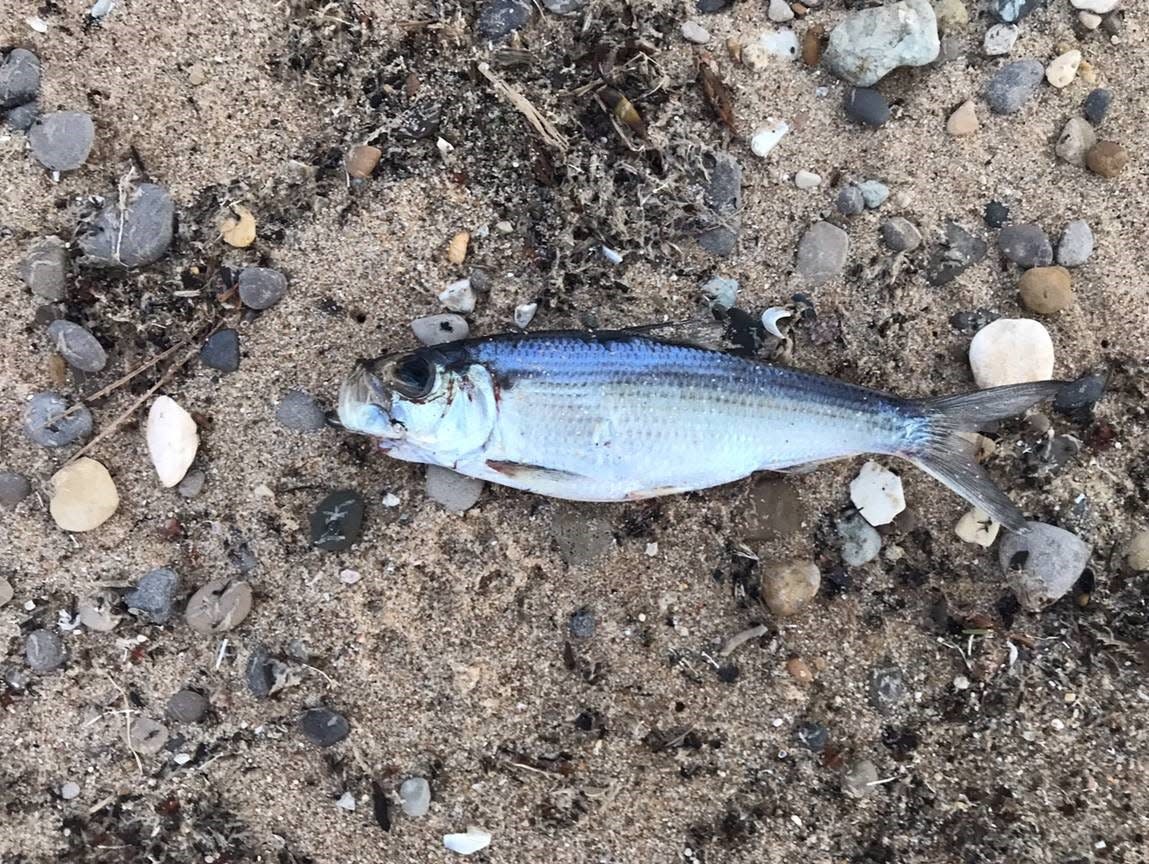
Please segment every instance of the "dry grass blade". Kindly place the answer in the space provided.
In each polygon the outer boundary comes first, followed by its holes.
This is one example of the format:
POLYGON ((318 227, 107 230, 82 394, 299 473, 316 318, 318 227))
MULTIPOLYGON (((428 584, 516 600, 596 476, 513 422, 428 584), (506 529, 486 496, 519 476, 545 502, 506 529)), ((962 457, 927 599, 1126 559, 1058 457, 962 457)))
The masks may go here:
POLYGON ((553 124, 540 114, 531 102, 521 93, 513 88, 491 71, 489 64, 479 63, 478 70, 491 83, 498 94, 508 100, 528 121, 532 125, 547 144, 565 154, 569 143, 553 124))
POLYGON ((708 63, 703 62, 699 65, 702 88, 707 102, 723 124, 733 133, 737 134, 736 121, 734 113, 732 96, 729 88, 708 63))

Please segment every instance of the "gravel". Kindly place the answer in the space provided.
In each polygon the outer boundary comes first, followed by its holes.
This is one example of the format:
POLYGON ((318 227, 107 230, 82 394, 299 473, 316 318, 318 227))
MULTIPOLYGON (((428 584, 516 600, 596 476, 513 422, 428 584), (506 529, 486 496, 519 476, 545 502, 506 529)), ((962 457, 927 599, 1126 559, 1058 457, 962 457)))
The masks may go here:
POLYGON ((22 427, 26 436, 37 445, 48 447, 63 447, 87 438, 93 430, 93 418, 86 405, 63 417, 70 406, 63 396, 49 391, 35 393, 24 406, 22 418, 22 427))
POLYGON ((988 244, 954 222, 947 222, 944 229, 944 239, 941 245, 932 253, 927 271, 927 279, 934 286, 945 285, 959 277, 965 270, 983 260, 988 253, 988 244))
POLYGON ((27 635, 24 648, 25 660, 31 670, 38 673, 45 673, 55 671, 65 663, 65 650, 63 642, 58 634, 53 631, 38 628, 27 635))
POLYGON ((317 433, 326 428, 326 413, 313 396, 301 390, 292 389, 283 392, 275 414, 277 422, 285 428, 306 433, 317 433))
POLYGON ((30 246, 20 266, 20 275, 32 294, 49 301, 56 302, 63 300, 66 293, 68 257, 66 245, 59 237, 49 236, 36 241, 30 246))
POLYGON ((1006 258, 1024 268, 1043 267, 1053 263, 1053 251, 1049 238, 1043 229, 1035 224, 1016 224, 1003 227, 998 238, 998 246, 1006 258))
POLYGON ((174 607, 181 583, 179 575, 169 568, 157 568, 144 575, 133 589, 129 590, 124 596, 124 602, 128 609, 146 621, 156 624, 166 624, 174 613, 174 607))
POLYGON ((896 252, 911 252, 920 247, 923 239, 920 231, 908 220, 902 217, 894 217, 882 223, 880 230, 883 241, 892 250, 896 252))
POLYGON ((185 724, 194 724, 202 722, 210 707, 208 699, 200 693, 189 689, 184 689, 175 693, 169 698, 165 708, 165 713, 167 717, 175 722, 185 724))
POLYGON ((14 508, 27 497, 31 494, 32 488, 30 481, 24 474, 8 471, 0 471, 0 505, 9 509, 14 508))
POLYGON ((50 323, 47 329, 47 333, 53 344, 55 351, 60 354, 69 365, 76 369, 84 372, 93 373, 101 371, 107 363, 107 356, 105 350, 91 333, 81 326, 69 321, 59 319, 50 323))
POLYGON ((91 267, 117 267, 136 268, 146 266, 157 261, 164 255, 171 244, 175 209, 170 193, 165 187, 156 184, 144 183, 137 186, 129 196, 126 208, 122 212, 117 202, 110 203, 79 230, 77 241, 83 253, 80 263, 91 267))
POLYGON ((304 712, 299 721, 299 729, 307 740, 319 747, 330 747, 346 738, 350 731, 349 723, 345 717, 326 708, 314 708, 304 712))
POLYGON ((1112 100, 1112 91, 1104 88, 1097 88, 1089 93, 1083 103, 1082 109, 1086 120, 1095 127, 1102 124, 1109 110, 1112 100))
POLYGON ((231 328, 223 328, 210 336, 201 348, 199 356, 202 364, 207 367, 228 374, 238 370, 240 363, 240 355, 239 336, 237 331, 231 328))
POLYGON ((251 266, 242 268, 238 277, 238 290, 240 299, 247 308, 258 310, 266 310, 281 301, 286 294, 288 285, 286 277, 279 271, 271 268, 251 266))
POLYGON ((840 214, 850 216, 862 213, 866 207, 862 191, 856 186, 851 184, 841 188, 836 198, 835 205, 840 214))
POLYGON ((28 130, 28 140, 34 157, 46 168, 52 171, 71 171, 83 166, 95 141, 95 126, 89 114, 81 112, 51 112, 40 116, 28 130))
POLYGON ((991 79, 986 89, 985 96, 991 110, 997 114, 1008 115, 1020 111, 1036 91, 1044 77, 1045 71, 1041 62, 1034 59, 1024 59, 1009 63, 1001 68, 991 79))
POLYGON ((1057 263, 1064 267, 1076 267, 1081 266, 1088 262, 1094 250, 1094 236, 1088 222, 1079 219, 1069 222, 1066 226, 1059 241, 1057 249, 1057 263))
POLYGON ((761 597, 768 609, 777 617, 791 617, 802 611, 817 594, 821 579, 820 571, 812 561, 796 559, 763 563, 761 570, 761 597))
POLYGON ((846 565, 853 567, 862 566, 877 557, 881 548, 881 537, 877 530, 872 526, 858 513, 852 513, 837 520, 835 526, 839 537, 842 562, 846 565))

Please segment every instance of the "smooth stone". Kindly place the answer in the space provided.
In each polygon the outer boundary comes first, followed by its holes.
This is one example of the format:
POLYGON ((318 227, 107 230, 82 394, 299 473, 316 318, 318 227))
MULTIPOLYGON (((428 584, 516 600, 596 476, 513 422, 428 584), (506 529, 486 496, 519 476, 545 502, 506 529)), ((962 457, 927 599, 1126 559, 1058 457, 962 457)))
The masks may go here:
POLYGON ((992 77, 985 91, 985 95, 991 110, 997 114, 1007 115, 1019 112, 1036 90, 1044 77, 1044 66, 1036 59, 1023 59, 1006 64, 992 77))
POLYGON ((1132 570, 1138 572, 1149 571, 1149 530, 1142 530, 1131 539, 1125 550, 1124 555, 1127 566, 1132 570))
POLYGON ((169 731, 165 725, 148 717, 139 717, 131 723, 128 736, 130 745, 135 752, 146 755, 154 755, 160 752, 168 741, 169 731))
POLYGON ((332 492, 319 503, 309 520, 311 543, 315 548, 325 551, 343 551, 351 547, 360 538, 364 516, 365 503, 361 495, 354 490, 344 489, 332 492))
POLYGON ((1053 376, 1054 360, 1054 348, 1049 332, 1039 322, 1029 319, 1008 319, 1002 318, 989 323, 975 334, 969 347, 969 362, 978 388, 986 388, 1021 383, 1050 380, 1053 376))
POLYGON ((995 200, 991 200, 985 205, 983 216, 983 220, 988 227, 995 228, 1000 228, 1008 222, 1010 218, 1010 210, 1008 206, 1001 202, 995 200))
POLYGON ((63 396, 48 390, 34 394, 25 404, 22 417, 22 429, 29 439, 40 446, 57 448, 66 446, 90 436, 93 426, 93 419, 90 411, 85 405, 64 417, 70 406, 63 396))
POLYGON ((1079 24, 1089 31, 1095 31, 1103 24, 1103 18, 1095 13, 1084 11, 1080 11, 1077 16, 1079 24))
POLYGON ((1047 67, 1045 73, 1046 79, 1050 85, 1058 89, 1062 89, 1072 83, 1076 75, 1082 60, 1082 54, 1080 50, 1072 49, 1056 57, 1047 67))
POLYGON ((72 367, 81 371, 92 373, 101 371, 106 366, 107 358, 105 350, 91 333, 80 325, 59 318, 48 325, 47 334, 52 341, 54 350, 72 367))
POLYGON ((468 338, 469 332, 469 326, 465 319, 460 315, 448 313, 442 313, 422 317, 412 321, 410 326, 413 334, 420 343, 428 346, 446 343, 468 338))
POLYGON ((330 747, 345 739, 350 731, 350 725, 345 717, 326 708, 312 708, 303 713, 299 721, 299 729, 307 740, 319 747, 330 747))
POLYGON ((121 601, 120 595, 112 589, 100 589, 79 600, 77 604, 77 615, 81 624, 89 630, 96 632, 112 632, 122 620, 122 616, 119 612, 121 601))
POLYGON ((1001 21, 1009 23, 1017 22, 1031 13, 1039 4, 1040 0, 991 0, 991 8, 994 13, 1001 21))
POLYGON ((13 48, 0 64, 0 110, 9 109, 22 105, 36 99, 39 93, 41 80, 41 64, 39 58, 32 52, 22 48, 13 48))
POLYGON ((249 308, 257 310, 265 310, 275 305, 283 299, 286 294, 288 286, 286 277, 278 270, 264 267, 248 266, 239 271, 238 288, 240 300, 249 308))
POLYGON ((476 296, 471 279, 465 278, 450 283, 438 296, 439 301, 451 312, 469 314, 474 311, 476 304, 476 296))
POLYGON ((1049 266, 1053 261, 1053 250, 1047 234, 1041 227, 1035 224, 1023 224, 1007 225, 1001 229, 998 239, 999 248, 1006 258, 1024 268, 1049 266))
POLYGON ((515 327, 520 330, 526 330, 534 319, 538 309, 538 303, 532 302, 516 306, 513 312, 512 318, 515 327))
POLYGON ((240 362, 240 354, 239 335, 237 331, 231 328, 223 328, 211 335, 200 349, 200 362, 207 367, 228 374, 238 370, 240 362))
MULTIPOLYGON (((466 831, 459 833, 451 833, 443 835, 443 842, 446 849, 460 855, 467 856, 477 853, 488 847, 493 839, 491 833, 477 826, 472 825, 467 827, 466 831)), ((731 0, 698 0, 698 8, 716 6, 721 7, 728 4, 731 0)))
POLYGON ((568 630, 571 638, 581 640, 591 639, 595 634, 597 625, 596 617, 592 610, 584 607, 573 612, 568 621, 568 630))
POLYGON ((193 631, 202 635, 214 635, 234 629, 247 617, 252 608, 253 594, 250 584, 246 581, 223 578, 206 583, 189 598, 185 612, 185 621, 193 631))
POLYGON ((882 714, 890 714, 896 711, 909 697, 909 690, 902 672, 898 667, 890 666, 877 668, 871 673, 869 692, 871 705, 882 714))
POLYGON ((74 782, 69 781, 62 784, 60 788, 60 796, 62 800, 69 801, 78 798, 82 791, 80 785, 74 782))
POLYGON ((902 479, 896 474, 875 461, 870 460, 864 463, 858 474, 850 483, 850 499, 866 522, 873 526, 889 524, 900 513, 906 509, 902 479))
POLYGON ((1025 535, 1008 533, 999 545, 999 563, 1013 591, 1024 609, 1033 612, 1041 611, 1069 592, 1088 564, 1092 550, 1091 546, 1072 533, 1048 524, 1032 521, 1026 523, 1030 531, 1025 535))
POLYGON ((145 620, 155 624, 164 624, 169 620, 174 612, 174 604, 180 588, 180 576, 169 568, 157 568, 144 575, 135 586, 124 595, 124 602, 129 610, 145 620))
POLYGON ((176 486, 184 477, 194 460, 199 446, 198 426, 190 414, 169 396, 158 396, 151 406, 146 423, 145 437, 149 455, 162 486, 169 488, 176 486))
POLYGON ((83 166, 95 141, 95 126, 89 114, 81 112, 52 112, 41 115, 27 132, 28 140, 33 156, 46 168, 52 171, 71 171, 83 166))
POLYGON ((0 471, 0 505, 10 509, 14 508, 32 492, 32 487, 28 478, 23 474, 7 471, 0 471))
POLYGON ((55 303, 64 299, 67 282, 68 253, 64 241, 55 236, 48 236, 37 241, 30 246, 20 266, 20 276, 33 295, 55 303))
POLYGON ((1086 119, 1094 126, 1098 126, 1103 122, 1108 111, 1112 100, 1112 94, 1110 90, 1102 88, 1096 88, 1089 93, 1083 103, 1083 113, 1086 119))
POLYGON ((866 207, 862 192, 857 186, 850 184, 842 188, 837 195, 835 205, 839 213, 849 216, 862 213, 866 207))
POLYGON ((1122 0, 1070 0, 1071 6, 1075 9, 1081 11, 1085 11, 1100 15, 1106 15, 1116 9, 1120 4, 1122 0))
POLYGON ((796 559, 764 563, 761 572, 761 595, 764 603, 773 614, 779 617, 789 617, 797 614, 816 596, 820 585, 821 575, 818 568, 812 561, 796 559))
POLYGON ((851 11, 831 32, 823 61, 835 75, 855 85, 869 87, 897 67, 926 65, 937 59, 940 49, 936 16, 928 0, 905 0, 874 8, 851 11))
POLYGON ((725 152, 712 153, 713 164, 704 197, 705 203, 712 215, 708 214, 713 226, 705 228, 699 235, 697 241, 702 248, 711 254, 723 257, 729 256, 734 251, 741 225, 740 213, 742 202, 741 190, 743 170, 736 158, 725 152))
POLYGON ((6 577, 0 577, 0 607, 4 606, 14 598, 15 592, 13 587, 6 577))
POLYGON ((326 428, 326 413, 313 396, 301 390, 291 389, 283 392, 275 414, 277 422, 285 428, 306 433, 316 433, 326 428))
POLYGON ((812 752, 819 753, 823 752, 829 742, 829 731, 824 725, 810 721, 802 721, 797 724, 794 730, 794 737, 799 746, 812 752))
POLYGON ((483 41, 500 42, 509 37, 512 32, 523 29, 529 25, 532 16, 533 6, 530 0, 484 0, 474 24, 474 31, 477 38, 483 41))
POLYGON ((811 285, 819 285, 830 281, 839 276, 845 268, 849 247, 848 236, 844 230, 828 222, 821 221, 808 228, 799 242, 797 253, 796 268, 800 276, 811 285))
POLYGON ((1087 421, 1091 419, 1089 413, 1095 403, 1101 399, 1105 392, 1109 379, 1108 373, 1100 372, 1083 376, 1062 386, 1055 397, 1053 404, 1054 410, 1064 415, 1072 417, 1083 415, 1087 421))
POLYGON ((783 479, 760 475, 752 480, 743 515, 742 535, 748 543, 771 542, 787 538, 799 532, 802 528, 807 516, 805 505, 792 485, 783 479))
POLYGON ((1090 258, 1094 250, 1095 239, 1091 229, 1087 222, 1083 220, 1073 220, 1067 224, 1058 243, 1057 252, 1057 262, 1064 267, 1075 267, 1084 265, 1090 258))
POLYGON ((858 513, 852 513, 837 520, 835 525, 840 541, 840 553, 843 564, 853 567, 862 566, 877 557, 881 548, 881 534, 858 513))
POLYGON ((106 468, 100 463, 87 457, 82 457, 58 470, 49 481, 49 510, 54 520, 61 529, 74 532, 84 532, 97 528, 113 515, 119 505, 119 497, 114 483, 106 468))
POLYGON ((681 27, 681 34, 686 41, 696 44, 703 45, 707 44, 711 38, 711 34, 697 22, 692 20, 686 20, 681 27))
POLYGON ((767 11, 767 15, 768 19, 776 23, 786 23, 794 19, 795 15, 787 0, 769 0, 767 11))
POLYGON ((910 252, 919 248, 923 240, 921 233, 910 221, 902 217, 893 217, 882 223, 880 230, 883 241, 892 250, 896 252, 910 252))
POLYGON ((1113 178, 1120 174, 1125 168, 1128 162, 1128 154, 1124 147, 1116 142, 1102 140, 1093 145, 1086 153, 1085 161, 1086 165, 1093 173, 1106 178, 1113 178))
POLYGON ((168 700, 165 707, 165 713, 168 718, 178 723, 189 724, 200 723, 205 717, 210 706, 208 699, 204 695, 192 690, 184 689, 173 694, 168 700))
POLYGON ((982 510, 976 508, 964 514, 955 526, 955 534, 965 542, 987 548, 994 543, 999 533, 1001 525, 993 520, 982 510))
POLYGON ((483 480, 463 475, 442 466, 428 465, 426 469, 425 484, 425 495, 451 512, 464 512, 476 505, 486 484, 483 480))
POLYGON ((39 101, 34 100, 7 110, 5 120, 9 128, 15 131, 27 132, 39 118, 43 112, 39 101))
POLYGON ((872 795, 877 791, 880 777, 877 768, 873 762, 866 759, 854 761, 843 776, 841 785, 844 793, 853 798, 862 798, 872 795))
POLYGON ((857 185, 862 194, 866 209, 877 209, 881 207, 890 196, 890 190, 885 184, 879 181, 870 179, 863 181, 857 185))
POLYGON ((183 497, 189 499, 197 497, 202 491, 206 481, 206 475, 204 471, 200 470, 191 470, 184 477, 177 486, 177 492, 183 497))
POLYGON ((952 221, 945 224, 943 244, 931 256, 927 272, 927 279, 934 286, 945 285, 957 278, 965 270, 984 259, 988 251, 988 246, 984 240, 980 239, 952 221))
POLYGON ((728 310, 736 304, 740 286, 738 280, 720 276, 714 276, 701 286, 701 293, 707 300, 712 309, 728 310))
POLYGON ((55 671, 64 664, 66 657, 65 647, 61 638, 56 632, 44 629, 39 629, 29 632, 25 640, 24 653, 26 663, 33 672, 44 673, 55 671))
POLYGON ((404 814, 410 818, 420 818, 429 812, 431 800, 431 790, 428 781, 421 777, 413 777, 405 780, 401 783, 398 792, 401 802, 401 808, 404 814))
POLYGON ((1092 126, 1086 119, 1079 117, 1072 117, 1064 126, 1055 145, 1055 153, 1061 159, 1073 165, 1085 166, 1086 153, 1096 144, 1096 135, 1092 126))
POLYGON ((885 97, 878 91, 870 88, 860 87, 854 87, 847 91, 845 102, 845 111, 850 118, 861 124, 876 128, 885 124, 890 118, 891 114, 889 104, 885 97))
POLYGON ((1002 23, 991 26, 986 32, 983 43, 983 53, 989 56, 1002 56, 1010 54, 1020 34, 1020 30, 1016 25, 1002 23))
POLYGON ((1074 296, 1069 272, 1063 267, 1055 266, 1036 267, 1026 271, 1022 276, 1019 285, 1019 292, 1023 305, 1029 310, 1039 314, 1055 314, 1068 308, 1073 304, 1074 296))
POLYGON ((155 184, 144 183, 137 186, 131 194, 126 209, 122 212, 116 202, 108 204, 87 224, 82 227, 77 239, 80 248, 84 254, 80 262, 88 266, 133 268, 146 266, 160 259, 168 249, 172 240, 175 206, 168 189, 155 184))
POLYGON ((577 13, 587 6, 589 0, 542 0, 542 4, 549 12, 559 15, 569 15, 577 13))
POLYGON ((798 189, 808 190, 817 188, 821 185, 822 179, 820 175, 806 170, 798 170, 794 176, 794 184, 798 189))
POLYGON ((796 61, 800 54, 800 45, 797 35, 789 28, 782 28, 775 30, 768 30, 761 34, 756 41, 744 47, 742 53, 742 63, 755 71, 763 71, 780 62, 786 63, 796 61))
POLYGON ((759 127, 753 134, 751 138, 751 151, 760 158, 765 158, 781 141, 790 130, 789 124, 782 120, 776 120, 759 127))
POLYGON ((972 100, 967 100, 953 112, 947 120, 946 129, 947 133, 954 137, 964 137, 974 134, 979 127, 979 121, 977 115, 975 104, 972 100))

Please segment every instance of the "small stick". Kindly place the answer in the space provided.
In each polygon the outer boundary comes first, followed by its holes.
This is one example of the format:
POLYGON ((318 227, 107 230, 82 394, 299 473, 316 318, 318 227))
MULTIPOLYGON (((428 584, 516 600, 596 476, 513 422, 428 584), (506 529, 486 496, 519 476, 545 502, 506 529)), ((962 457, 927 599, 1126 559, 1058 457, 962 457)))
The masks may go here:
POLYGON ((769 632, 769 628, 765 625, 759 624, 744 630, 736 634, 729 639, 722 648, 719 653, 722 658, 728 656, 743 644, 753 639, 759 638, 769 632))
POLYGON ((131 741, 131 716, 133 712, 130 703, 127 692, 117 683, 110 673, 105 672, 106 676, 122 697, 124 702, 125 726, 125 739, 129 750, 132 754, 135 760, 139 774, 143 777, 144 773, 142 762, 131 741))

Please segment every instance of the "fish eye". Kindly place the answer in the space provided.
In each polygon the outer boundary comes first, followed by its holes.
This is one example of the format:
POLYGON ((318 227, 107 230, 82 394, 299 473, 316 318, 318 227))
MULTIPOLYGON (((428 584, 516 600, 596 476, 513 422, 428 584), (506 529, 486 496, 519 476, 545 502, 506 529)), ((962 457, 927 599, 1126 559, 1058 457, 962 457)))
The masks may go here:
POLYGON ((429 394, 435 379, 434 367, 428 359, 416 353, 408 355, 396 361, 390 371, 391 382, 395 390, 405 397, 411 399, 423 398, 429 394))

